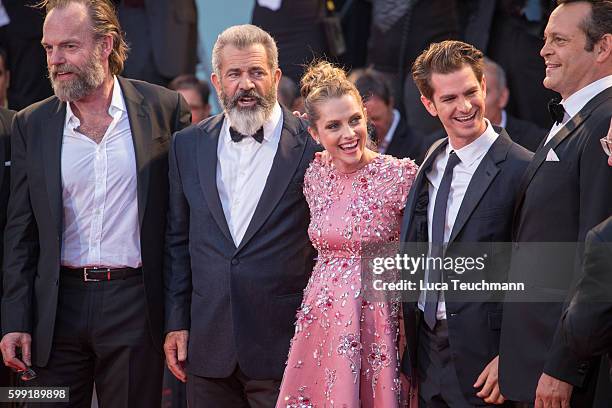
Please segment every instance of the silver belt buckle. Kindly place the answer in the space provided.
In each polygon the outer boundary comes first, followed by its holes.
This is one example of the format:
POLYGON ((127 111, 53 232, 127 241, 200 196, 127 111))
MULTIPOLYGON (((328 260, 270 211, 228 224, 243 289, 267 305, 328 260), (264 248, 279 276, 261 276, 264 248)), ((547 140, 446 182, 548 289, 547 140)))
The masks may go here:
POLYGON ((84 270, 83 277, 85 282, 98 282, 103 280, 99 279, 89 278, 88 273, 91 272, 110 272, 111 268, 101 268, 93 267, 89 268, 85 267, 84 270))

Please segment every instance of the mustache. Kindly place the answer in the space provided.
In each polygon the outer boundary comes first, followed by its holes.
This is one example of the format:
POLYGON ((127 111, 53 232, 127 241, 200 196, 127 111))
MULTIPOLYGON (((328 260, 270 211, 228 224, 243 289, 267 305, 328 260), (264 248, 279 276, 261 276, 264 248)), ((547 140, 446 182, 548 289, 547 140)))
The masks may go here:
POLYGON ((52 78, 54 78, 57 76, 59 72, 68 73, 79 73, 81 72, 79 68, 74 65, 65 63, 67 64, 57 65, 59 66, 53 66, 49 68, 49 73, 52 78))
POLYGON ((253 89, 247 91, 243 90, 239 90, 230 100, 230 108, 236 107, 239 99, 243 97, 247 97, 255 99, 257 105, 261 106, 265 106, 265 102, 263 97, 253 89))

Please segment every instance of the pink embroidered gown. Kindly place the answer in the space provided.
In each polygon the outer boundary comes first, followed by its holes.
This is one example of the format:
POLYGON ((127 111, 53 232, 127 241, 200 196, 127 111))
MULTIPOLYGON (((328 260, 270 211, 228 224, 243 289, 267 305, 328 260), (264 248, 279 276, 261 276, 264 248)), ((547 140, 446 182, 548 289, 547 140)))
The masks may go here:
POLYGON ((293 338, 276 408, 380 407, 389 408, 398 407, 400 390, 398 340, 399 331, 398 316, 400 305, 395 302, 367 302, 361 290, 361 258, 362 242, 398 241, 405 198, 416 174, 417 166, 408 159, 399 160, 389 156, 381 155, 355 173, 343 174, 329 165, 314 160, 307 171, 304 180, 304 191, 311 213, 309 236, 318 253, 318 259, 304 293, 303 301, 297 313, 296 332, 293 338))

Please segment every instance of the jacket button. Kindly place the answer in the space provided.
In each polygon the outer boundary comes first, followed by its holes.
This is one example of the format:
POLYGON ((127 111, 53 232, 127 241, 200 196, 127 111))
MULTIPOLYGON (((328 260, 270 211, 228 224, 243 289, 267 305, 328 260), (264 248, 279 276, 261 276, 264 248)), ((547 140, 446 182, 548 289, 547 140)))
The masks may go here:
POLYGON ((236 258, 235 258, 231 260, 231 264, 233 265, 237 265, 239 264, 239 260, 236 258))

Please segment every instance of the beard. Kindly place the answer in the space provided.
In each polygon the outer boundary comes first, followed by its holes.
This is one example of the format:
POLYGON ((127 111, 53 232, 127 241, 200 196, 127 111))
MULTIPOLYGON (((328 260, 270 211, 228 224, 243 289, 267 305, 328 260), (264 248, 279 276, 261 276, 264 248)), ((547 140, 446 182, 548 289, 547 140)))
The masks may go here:
POLYGON ((276 102, 276 86, 272 85, 266 95, 261 95, 253 89, 247 91, 239 90, 232 96, 227 95, 222 88, 219 98, 220 103, 223 107, 224 111, 229 118, 232 126, 235 130, 244 135, 250 136, 256 133, 270 117, 276 102), (242 107, 237 103, 241 97, 246 97, 253 98, 256 102, 252 107, 242 107))
POLYGON ((105 78, 105 74, 103 65, 100 61, 100 53, 97 47, 84 65, 80 66, 67 63, 50 67, 48 68, 49 78, 55 94, 61 101, 68 102, 78 101, 91 93, 103 84, 105 78), (74 78, 67 80, 58 80, 57 76, 59 72, 66 73, 70 72, 74 74, 74 78))

